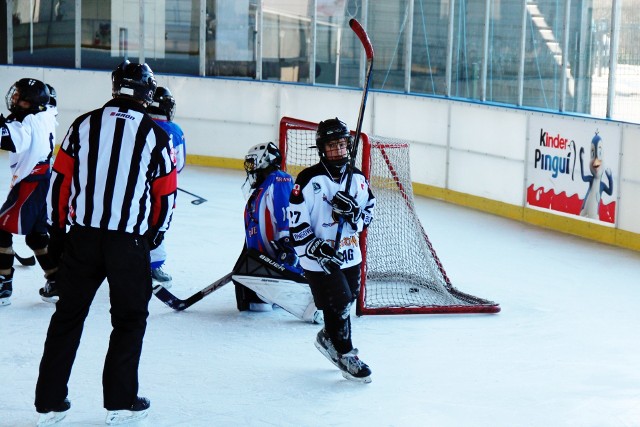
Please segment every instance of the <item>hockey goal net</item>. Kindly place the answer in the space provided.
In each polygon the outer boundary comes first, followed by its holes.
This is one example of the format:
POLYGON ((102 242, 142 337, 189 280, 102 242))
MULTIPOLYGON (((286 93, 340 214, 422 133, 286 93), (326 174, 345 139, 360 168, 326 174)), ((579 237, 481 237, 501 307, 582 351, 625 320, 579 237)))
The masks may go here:
MULTIPOLYGON (((405 141, 362 134, 356 164, 368 179, 377 202, 372 223, 361 236, 360 243, 363 254, 362 283, 356 313, 360 315, 369 314, 436 313, 495 313, 501 310, 497 303, 464 293, 453 287, 415 211, 409 163, 409 144, 405 141)), ((319 158, 315 146, 316 123, 283 116, 280 122, 280 149, 283 155, 284 169, 295 177, 301 170, 318 162, 319 158)))

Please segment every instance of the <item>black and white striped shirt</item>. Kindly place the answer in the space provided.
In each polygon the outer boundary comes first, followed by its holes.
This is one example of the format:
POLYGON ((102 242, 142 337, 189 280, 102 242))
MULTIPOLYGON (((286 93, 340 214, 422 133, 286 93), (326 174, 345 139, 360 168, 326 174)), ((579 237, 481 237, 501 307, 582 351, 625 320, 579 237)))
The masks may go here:
POLYGON ((69 128, 54 162, 53 171, 47 205, 51 224, 61 228, 68 224, 132 233, 142 235, 150 228, 165 232, 169 225, 175 201, 177 186, 177 177, 173 148, 166 132, 147 115, 142 105, 127 99, 116 98, 110 101, 103 107, 78 117, 69 128))

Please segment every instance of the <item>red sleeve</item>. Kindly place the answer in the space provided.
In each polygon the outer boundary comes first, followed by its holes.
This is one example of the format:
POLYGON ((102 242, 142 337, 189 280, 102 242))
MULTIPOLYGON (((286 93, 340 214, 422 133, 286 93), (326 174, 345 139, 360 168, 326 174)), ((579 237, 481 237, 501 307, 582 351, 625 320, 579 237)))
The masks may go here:
POLYGON ((53 170, 57 175, 54 179, 54 188, 55 192, 52 201, 54 207, 51 209, 56 211, 52 213, 54 223, 61 228, 65 227, 66 219, 69 206, 69 202, 71 190, 71 184, 74 168, 75 160, 63 150, 59 150, 53 165, 53 170))
POLYGON ((177 173, 175 167, 172 167, 171 172, 167 175, 155 179, 151 184, 151 194, 152 204, 151 209, 152 215, 151 222, 152 226, 160 227, 165 223, 167 214, 173 209, 174 197, 177 190, 177 173), (171 204, 171 209, 169 209, 169 204, 171 204))

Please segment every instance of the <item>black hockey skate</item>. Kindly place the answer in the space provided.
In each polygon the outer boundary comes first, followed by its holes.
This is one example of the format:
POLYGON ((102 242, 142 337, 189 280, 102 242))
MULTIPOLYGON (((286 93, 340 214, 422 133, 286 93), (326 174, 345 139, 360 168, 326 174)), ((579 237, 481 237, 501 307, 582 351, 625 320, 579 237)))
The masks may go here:
POLYGON ((59 299, 59 294, 58 289, 56 285, 56 273, 51 273, 53 274, 48 275, 46 285, 42 288, 40 288, 39 293, 43 301, 52 303, 56 303, 59 299))
POLYGON ((324 328, 318 332, 315 343, 315 347, 330 361, 337 367, 340 368, 338 361, 338 354, 324 328))
POLYGON ((133 405, 128 408, 112 410, 108 410, 107 414, 106 423, 108 425, 117 425, 124 424, 140 420, 144 418, 148 415, 148 411, 150 407, 150 400, 145 397, 137 397, 133 405))
POLYGON ((355 348, 348 353, 339 355, 337 365, 342 372, 343 377, 349 380, 366 383, 371 383, 371 370, 367 364, 366 364, 357 357, 358 350, 355 348))
POLYGON ((10 274, 0 275, 0 306, 7 305, 11 304, 10 298, 12 294, 12 282, 14 270, 12 267, 10 274))

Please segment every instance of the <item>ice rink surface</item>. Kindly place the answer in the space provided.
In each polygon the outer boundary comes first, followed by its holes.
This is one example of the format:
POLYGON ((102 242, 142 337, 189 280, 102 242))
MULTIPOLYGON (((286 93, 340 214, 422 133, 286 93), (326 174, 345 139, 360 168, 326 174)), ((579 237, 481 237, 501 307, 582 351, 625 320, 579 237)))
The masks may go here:
MULTIPOLYGON (((372 384, 349 383, 312 345, 319 326, 303 323, 279 308, 270 313, 237 312, 232 284, 225 286, 183 312, 174 312, 153 296, 140 368, 140 394, 151 398, 151 413, 141 426, 384 426, 487 427, 544 426, 607 427, 640 426, 640 254, 534 227, 438 201, 418 198, 415 205, 424 227, 454 285, 462 291, 501 303, 500 314, 353 316, 353 337, 362 359, 373 368, 372 384)), ((188 165, 179 178, 179 186, 209 200, 194 206, 189 195, 180 192, 172 227, 166 237, 169 258, 165 267, 174 277, 172 293, 184 299, 230 271, 243 245, 243 172, 188 165)), ((0 308, 0 427, 35 426, 34 389, 46 331, 54 306, 40 300, 38 289, 45 283, 40 267, 16 267, 12 305, 0 308)), ((110 332, 108 287, 105 282, 98 293, 88 318, 69 385, 72 408, 61 426, 103 426, 106 412, 102 407, 101 372, 110 332)), ((6 154, 0 155, 0 194, 4 202, 10 177, 6 154)), ((20 256, 32 255, 20 235, 13 244, 20 256)))

